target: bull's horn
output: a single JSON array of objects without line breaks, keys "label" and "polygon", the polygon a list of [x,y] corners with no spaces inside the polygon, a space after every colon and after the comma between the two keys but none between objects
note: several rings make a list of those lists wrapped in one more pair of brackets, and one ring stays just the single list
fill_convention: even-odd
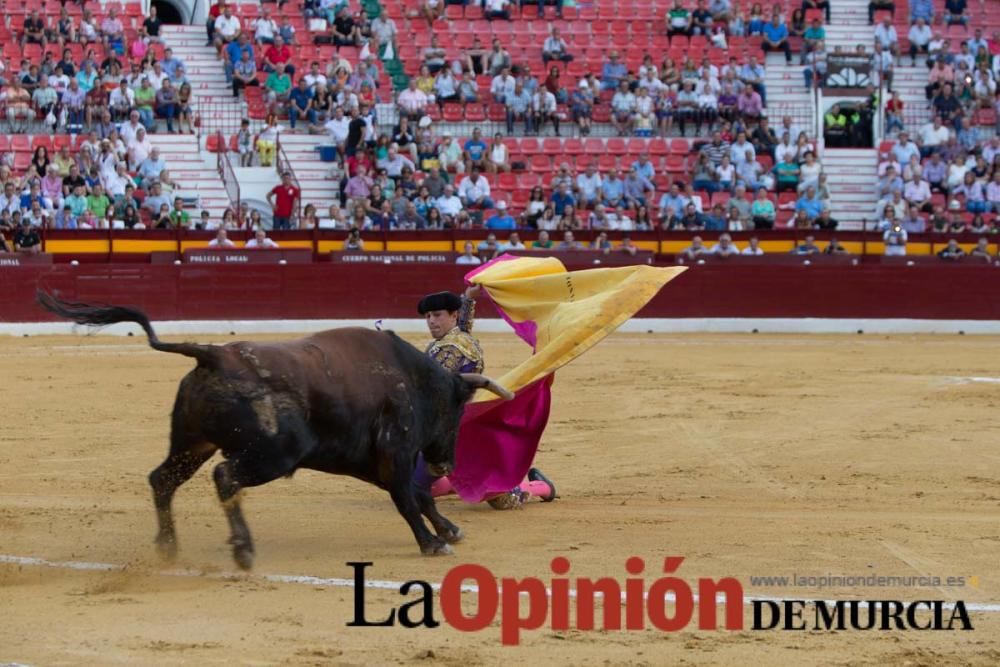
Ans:
[{"label": "bull's horn", "polygon": [[477,388],[483,388],[500,397],[505,400],[510,400],[514,398],[514,394],[491,379],[483,375],[474,373],[461,373],[460,375],[464,381]]}]

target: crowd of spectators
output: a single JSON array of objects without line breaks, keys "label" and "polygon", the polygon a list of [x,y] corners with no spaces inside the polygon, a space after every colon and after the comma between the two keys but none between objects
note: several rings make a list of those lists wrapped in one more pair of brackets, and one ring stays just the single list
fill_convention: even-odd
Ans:
[{"label": "crowd of spectators", "polygon": [[22,176],[14,174],[9,162],[0,163],[0,181],[3,191],[0,195],[0,232],[14,233],[22,228],[81,229],[205,228],[211,225],[208,213],[204,210],[196,220],[190,207],[198,201],[197,195],[186,192],[172,175],[158,148],[151,146],[137,111],[132,111],[128,120],[103,139],[95,129],[89,133],[74,153],[67,144],[52,152],[45,145],[37,145]]},{"label": "crowd of spectators", "polygon": [[25,17],[22,25],[13,27],[24,49],[36,45],[42,52],[38,58],[23,57],[16,69],[3,65],[0,69],[0,98],[10,133],[45,132],[77,134],[96,130],[101,138],[108,138],[117,124],[126,120],[134,110],[148,133],[159,131],[158,119],[162,119],[168,132],[193,132],[192,93],[183,62],[162,46],[160,36],[161,24],[154,5],[137,29],[127,28],[113,5],[99,22],[87,8],[76,18],[63,7],[57,20],[53,21],[32,9]]}]

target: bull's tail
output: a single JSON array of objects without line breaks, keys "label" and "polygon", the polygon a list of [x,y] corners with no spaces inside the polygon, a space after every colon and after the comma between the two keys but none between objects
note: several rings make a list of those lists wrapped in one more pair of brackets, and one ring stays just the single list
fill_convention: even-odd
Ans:
[{"label": "bull's tail", "polygon": [[160,341],[145,313],[135,308],[119,306],[85,304],[65,302],[39,289],[35,295],[40,305],[54,314],[82,325],[99,327],[124,322],[137,323],[147,334],[150,346],[155,350],[184,355],[194,358],[202,365],[211,365],[218,355],[216,346],[191,343],[168,343]]}]

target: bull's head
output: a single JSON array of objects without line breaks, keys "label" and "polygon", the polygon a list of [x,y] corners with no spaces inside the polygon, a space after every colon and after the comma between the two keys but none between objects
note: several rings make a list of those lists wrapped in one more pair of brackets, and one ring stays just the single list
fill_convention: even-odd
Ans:
[{"label": "bull's head", "polygon": [[454,470],[455,443],[465,403],[472,398],[476,390],[484,389],[505,400],[512,400],[514,394],[486,376],[473,373],[463,373],[453,376],[455,389],[452,400],[454,409],[448,410],[446,414],[439,414],[439,435],[431,446],[423,450],[428,472],[434,476],[447,476]]}]

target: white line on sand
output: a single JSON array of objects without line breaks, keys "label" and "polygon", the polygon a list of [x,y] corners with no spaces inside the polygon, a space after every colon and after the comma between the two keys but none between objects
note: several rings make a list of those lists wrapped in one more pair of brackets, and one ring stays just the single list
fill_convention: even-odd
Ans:
[{"label": "white line on sand", "polygon": [[1000,377],[965,376],[959,376],[955,377],[948,377],[943,378],[956,384],[980,383],[995,384],[1000,384]]},{"label": "white line on sand", "polygon": [[[162,576],[202,578],[218,580],[252,580],[276,583],[308,585],[318,587],[355,587],[354,579],[326,578],[304,575],[264,574],[248,574],[229,572],[208,572],[192,569],[166,569],[149,573]],[[0,562],[14,565],[87,571],[119,572],[128,570],[128,566],[119,564],[81,561],[52,561],[40,558],[0,554]],[[365,587],[398,591],[404,582],[365,579]],[[981,612],[1000,612],[1000,603],[967,603],[965,606],[968,611]],[[781,602],[792,598],[759,596],[745,597],[744,602],[748,604],[755,600]],[[461,587],[462,592],[475,593],[479,591],[478,586],[466,585]],[[725,604],[726,598],[721,593],[716,600],[716,604]],[[674,601],[674,596],[671,592],[665,597],[669,601]],[[569,597],[576,597],[576,591],[570,588]],[[430,584],[434,590],[440,590],[440,584]],[[828,604],[835,604],[838,600],[823,600]],[[952,608],[952,604],[946,604],[944,608]],[[694,594],[694,601],[698,601],[698,595]],[[806,599],[802,597],[793,599]]]}]

